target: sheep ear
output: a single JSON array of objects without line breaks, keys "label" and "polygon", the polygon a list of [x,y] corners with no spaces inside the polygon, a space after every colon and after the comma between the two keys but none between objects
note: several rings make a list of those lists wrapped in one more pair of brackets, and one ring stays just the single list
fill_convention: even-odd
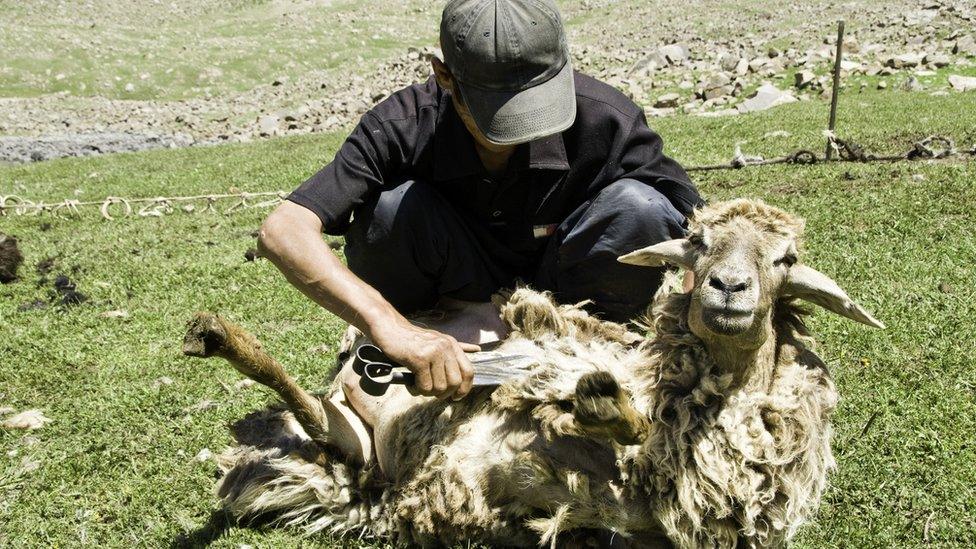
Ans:
[{"label": "sheep ear", "polygon": [[693,247],[687,239],[673,239],[644,248],[619,257],[618,261],[623,263],[642,266],[657,267],[669,264],[692,270],[694,263],[694,256]]},{"label": "sheep ear", "polygon": [[798,264],[791,267],[788,277],[783,290],[784,295],[792,296],[818,305],[832,312],[872,327],[884,329],[885,325],[874,317],[862,307],[851,300],[848,296],[832,279],[820,272],[808,266]]}]

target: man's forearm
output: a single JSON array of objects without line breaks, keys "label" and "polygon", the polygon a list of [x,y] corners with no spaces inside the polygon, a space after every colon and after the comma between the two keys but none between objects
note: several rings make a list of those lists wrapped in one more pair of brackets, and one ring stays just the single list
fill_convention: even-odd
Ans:
[{"label": "man's forearm", "polygon": [[334,254],[321,237],[321,224],[315,214],[301,206],[287,201],[266,220],[260,231],[259,242],[261,253],[273,263],[295,287],[312,300],[371,336],[375,327],[406,321],[377,291],[357,277]]}]

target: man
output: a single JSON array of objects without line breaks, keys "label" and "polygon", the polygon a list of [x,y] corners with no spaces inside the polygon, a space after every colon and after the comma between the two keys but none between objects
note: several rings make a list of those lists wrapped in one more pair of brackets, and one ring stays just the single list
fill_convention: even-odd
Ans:
[{"label": "man", "polygon": [[[615,89],[573,71],[561,19],[552,0],[451,0],[444,9],[439,37],[445,60],[432,59],[434,78],[398,91],[366,114],[329,165],[306,181],[264,223],[259,240],[263,252],[298,290],[367,334],[390,357],[414,371],[420,393],[461,399],[471,388],[472,368],[464,352],[479,349],[474,343],[413,325],[402,315],[419,309],[463,305],[471,323],[489,331],[497,329],[497,314],[488,302],[492,293],[521,279],[537,288],[552,290],[561,302],[592,300],[594,310],[613,320],[626,320],[643,311],[661,281],[643,269],[618,263],[617,256],[682,234],[685,218],[702,199],[680,166],[662,154],[662,140],[648,128],[642,110]],[[321,232],[345,236],[348,269],[332,254],[321,238]]]}]

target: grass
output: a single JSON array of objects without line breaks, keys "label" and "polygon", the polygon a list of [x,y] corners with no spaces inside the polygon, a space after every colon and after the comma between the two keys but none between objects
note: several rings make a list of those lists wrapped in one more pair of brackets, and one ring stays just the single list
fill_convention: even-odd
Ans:
[{"label": "grass", "polygon": [[[248,210],[228,215],[177,212],[161,218],[129,218],[107,223],[90,209],[79,219],[0,217],[0,230],[18,236],[26,259],[20,282],[0,287],[0,406],[42,409],[54,422],[35,432],[0,431],[0,546],[162,546],[187,539],[219,547],[332,545],[330,540],[307,539],[295,530],[220,528],[213,492],[215,465],[193,459],[202,448],[218,451],[231,441],[225,425],[272,399],[266,390],[234,388],[240,378],[230,367],[182,358],[178,349],[185,321],[196,309],[215,309],[250,328],[307,388],[321,388],[332,363],[341,323],[293,291],[267,261],[245,262],[243,256],[266,210]],[[807,218],[806,259],[835,279],[889,327],[877,332],[820,312],[811,320],[841,393],[834,444],[839,465],[817,519],[799,533],[797,547],[970,547],[976,544],[976,469],[976,370],[972,367],[976,338],[976,295],[972,265],[976,263],[975,162],[950,161],[934,163],[850,164],[797,168],[779,167],[695,174],[702,191],[712,200],[741,196],[761,197]],[[192,194],[211,191],[291,189],[329,159],[343,136],[326,135],[236,145],[63,160],[25,166],[0,167],[0,195],[14,193],[39,200]],[[800,147],[821,149],[825,105],[807,101],[754,115],[716,119],[677,117],[651,121],[665,137],[669,153],[687,165],[727,161],[737,140],[748,154],[779,155]],[[972,95],[929,96],[851,91],[843,96],[838,132],[875,152],[903,152],[917,138],[941,132],[968,146],[976,142]],[[20,304],[50,299],[50,281],[38,287],[35,266],[49,256],[90,300],[79,306],[19,311]],[[104,318],[100,312],[126,310],[128,318]],[[789,137],[762,137],[775,129],[790,131]]]}]

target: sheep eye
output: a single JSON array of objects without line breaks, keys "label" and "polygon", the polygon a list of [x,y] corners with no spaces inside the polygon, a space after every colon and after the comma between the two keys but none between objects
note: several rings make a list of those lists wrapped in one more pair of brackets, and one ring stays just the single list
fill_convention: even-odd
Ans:
[{"label": "sheep eye", "polygon": [[796,255],[789,253],[774,262],[775,266],[784,265],[790,267],[794,265],[797,261]]}]

